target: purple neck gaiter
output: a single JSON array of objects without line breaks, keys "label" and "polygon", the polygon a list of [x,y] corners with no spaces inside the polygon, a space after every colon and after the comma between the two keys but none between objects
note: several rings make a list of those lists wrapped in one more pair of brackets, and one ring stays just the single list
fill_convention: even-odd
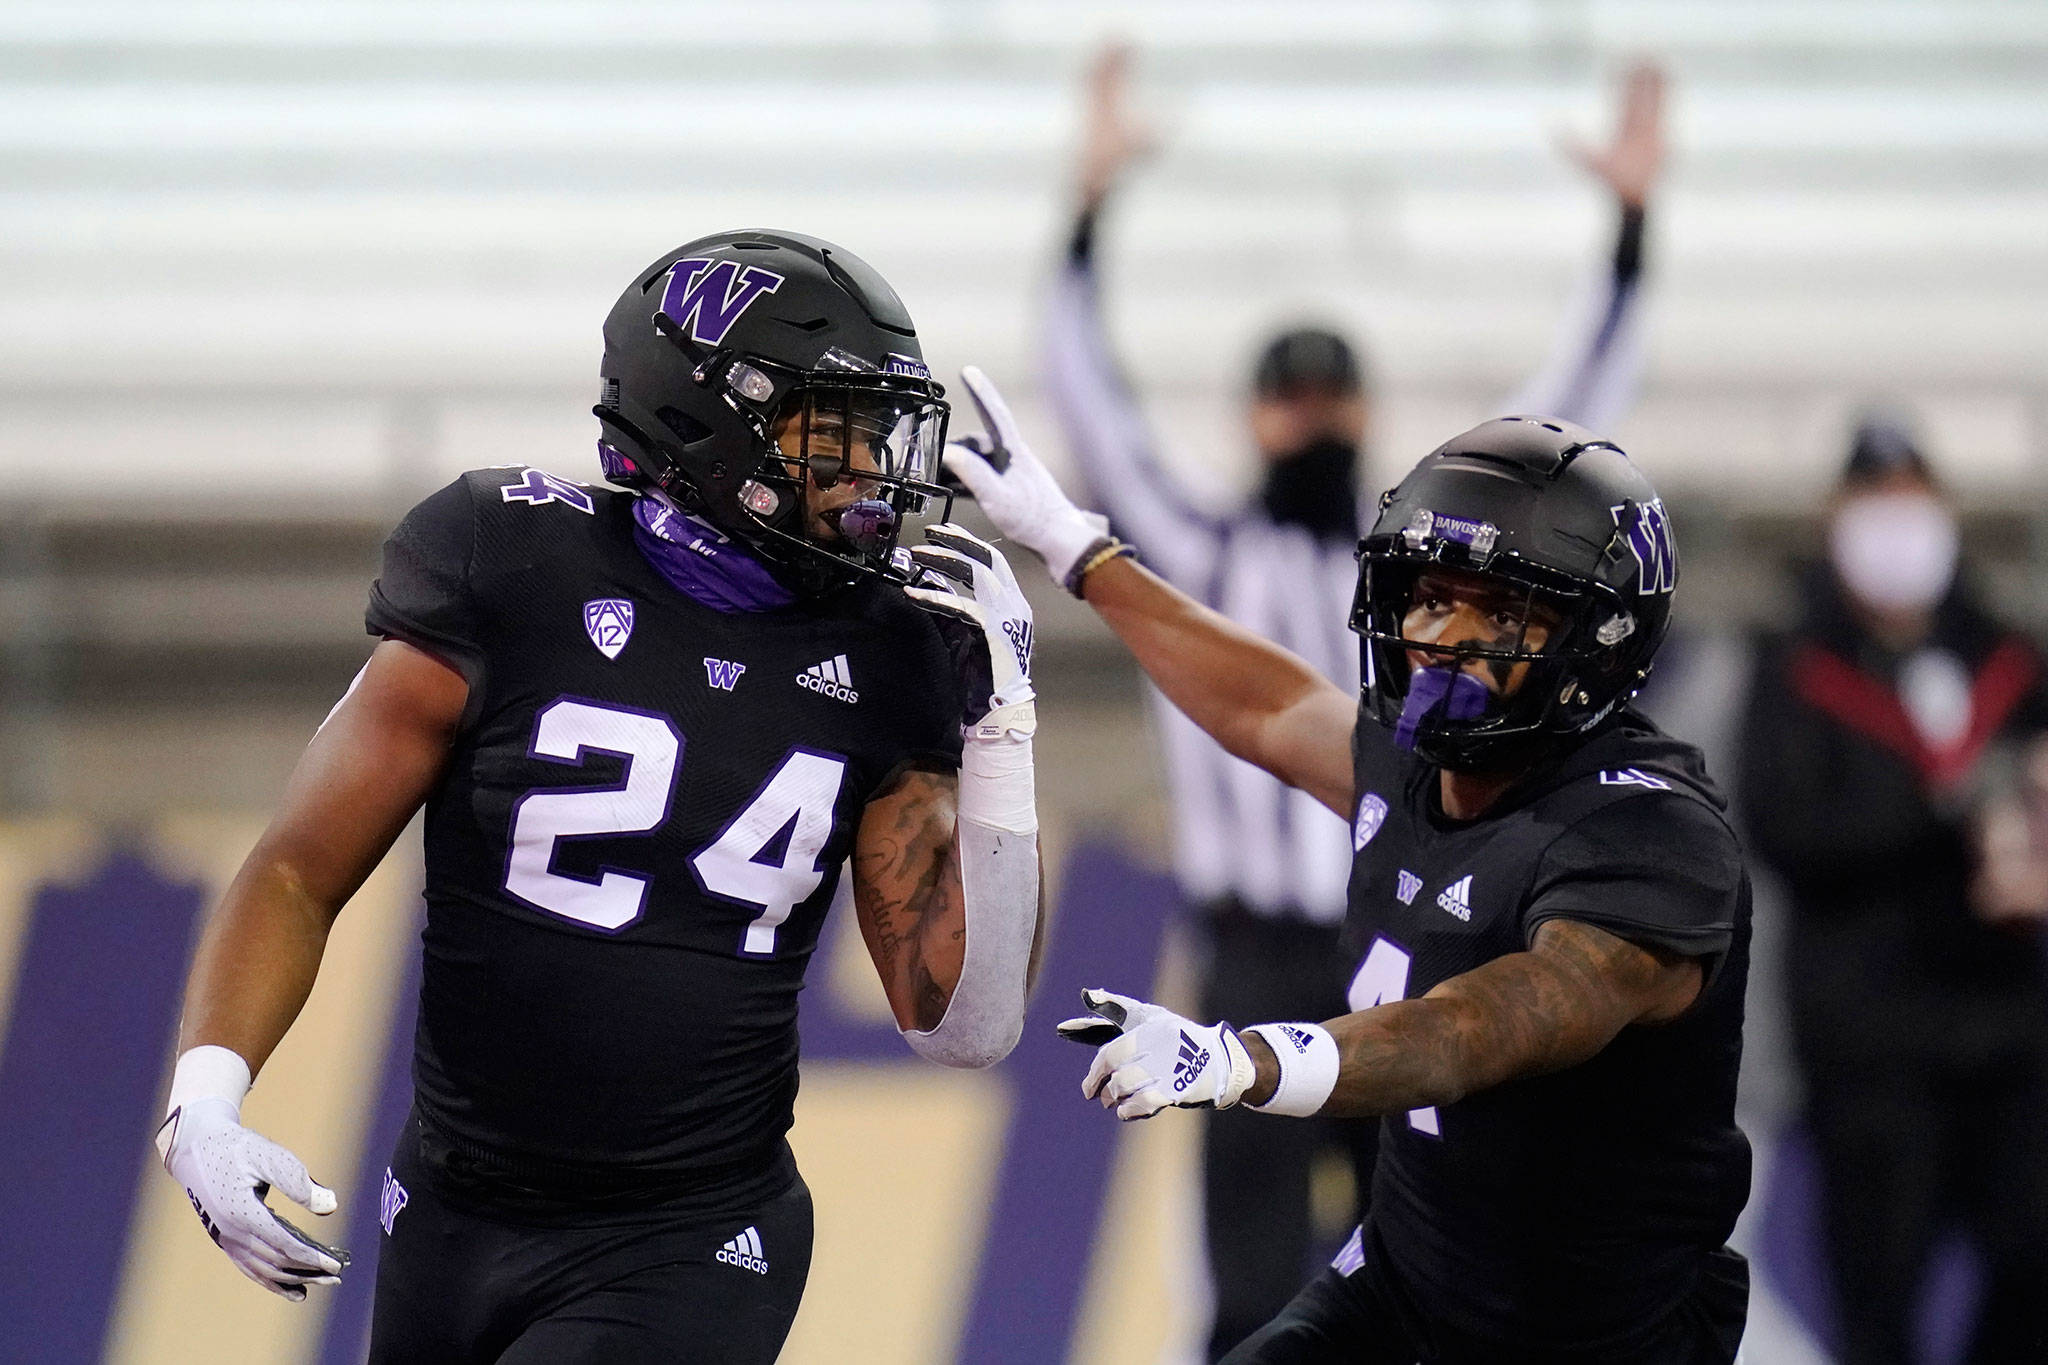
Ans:
[{"label": "purple neck gaiter", "polygon": [[739,544],[699,518],[684,513],[665,497],[650,492],[639,497],[633,505],[635,543],[642,554],[667,582],[699,604],[726,613],[761,611],[791,605],[797,597]]},{"label": "purple neck gaiter", "polygon": [[1394,730],[1394,741],[1400,748],[1411,750],[1415,747],[1417,729],[1424,718],[1441,706],[1447,719],[1456,720],[1472,719],[1484,714],[1490,695],[1483,682],[1470,674],[1441,667],[1428,667],[1415,670],[1411,678],[1404,708]]}]

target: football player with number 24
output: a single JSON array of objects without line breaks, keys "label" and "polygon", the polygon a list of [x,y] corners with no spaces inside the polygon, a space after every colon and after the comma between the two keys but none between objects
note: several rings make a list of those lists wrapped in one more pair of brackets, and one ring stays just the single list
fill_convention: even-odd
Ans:
[{"label": "football player with number 24", "polygon": [[412,1108],[385,1178],[371,1361],[520,1364],[774,1361],[790,1328],[811,1262],[811,1201],[786,1142],[797,1085],[797,998],[843,863],[852,859],[854,911],[900,1029],[913,1050],[946,1066],[986,1067],[1017,1041],[1040,918],[1028,606],[999,554],[942,518],[915,548],[897,544],[910,517],[951,505],[937,477],[948,413],[901,301],[877,273],[847,251],[798,234],[745,231],[692,241],[640,273],[607,318],[599,406],[604,490],[524,467],[469,472],[419,505],[389,539],[367,617],[381,644],[301,758],[280,808],[205,929],[188,987],[178,1060],[158,1148],[216,1242],[251,1279],[292,1300],[344,1273],[346,1255],[303,1234],[264,1203],[271,1188],[323,1215],[337,1202],[289,1151],[241,1126],[240,1103],[312,990],[331,923],[423,804],[427,915]]},{"label": "football player with number 24", "polygon": [[1177,1107],[1246,1106],[1273,1115],[1382,1116],[1381,1144],[1363,1225],[1329,1268],[1226,1363],[1724,1365],[1737,1354],[1747,1307],[1746,1263],[1724,1244],[1747,1197],[1750,1150],[1733,1117],[1748,950],[1750,886],[1723,804],[1693,748],[1666,736],[1630,705],[1666,630],[1678,568],[1668,518],[1652,484],[1615,444],[1556,418],[1492,420],[1442,445],[1387,494],[1361,547],[1351,627],[1361,638],[1363,688],[1358,698],[1150,574],[1092,517],[1076,509],[1030,452],[985,376],[963,377],[990,418],[995,445],[949,452],[947,462],[994,522],[1099,613],[1168,698],[1231,753],[1308,792],[1354,823],[1346,946],[1357,965],[1345,1015],[1332,1020],[1203,1025],[1145,1001],[1092,989],[1062,1033],[1097,1049],[1082,1090],[1127,1121]]}]

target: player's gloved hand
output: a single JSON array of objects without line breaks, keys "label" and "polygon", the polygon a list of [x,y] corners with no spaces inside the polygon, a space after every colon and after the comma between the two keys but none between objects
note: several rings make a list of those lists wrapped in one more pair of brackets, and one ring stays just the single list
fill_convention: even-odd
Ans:
[{"label": "player's gloved hand", "polygon": [[[334,1284],[349,1261],[348,1252],[319,1243],[270,1210],[264,1201],[272,1186],[318,1215],[332,1213],[338,1204],[333,1192],[313,1181],[301,1161],[282,1146],[240,1125],[238,1101],[221,1095],[204,1095],[177,1103],[156,1134],[156,1144],[168,1171],[183,1186],[208,1233],[243,1273],[269,1290],[295,1302],[305,1299],[307,1284]],[[225,1049],[194,1049],[222,1053]]]},{"label": "player's gloved hand", "polygon": [[1125,1121],[1151,1117],[1165,1107],[1228,1108],[1236,1103],[1254,1079],[1254,1065],[1244,1044],[1227,1024],[1199,1025],[1158,1005],[1092,988],[1081,993],[1090,1015],[1064,1021],[1056,1027],[1062,1037],[1098,1048],[1081,1088],[1085,1097],[1098,1099]]},{"label": "player's gloved hand", "polygon": [[925,544],[909,551],[913,561],[923,572],[906,593],[947,625],[944,631],[964,685],[963,729],[969,739],[1023,738],[1035,731],[1035,694],[1029,674],[1033,643],[1032,611],[1006,561],[991,545],[952,523],[927,527]]},{"label": "player's gloved hand", "polygon": [[1032,453],[1007,406],[986,374],[970,365],[961,371],[966,390],[981,416],[986,435],[964,437],[948,443],[944,463],[1003,534],[1041,556],[1054,580],[1070,592],[1078,592],[1079,572],[1104,549],[1115,544],[1102,515],[1080,511]]}]

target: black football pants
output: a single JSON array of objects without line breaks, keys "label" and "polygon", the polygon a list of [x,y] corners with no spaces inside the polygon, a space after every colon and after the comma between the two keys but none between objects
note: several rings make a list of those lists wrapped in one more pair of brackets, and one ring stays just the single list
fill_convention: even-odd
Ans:
[{"label": "black football pants", "polygon": [[1460,1333],[1430,1321],[1427,1304],[1414,1304],[1388,1279],[1374,1255],[1348,1277],[1326,1268],[1273,1320],[1224,1359],[1223,1365],[1730,1365],[1738,1352],[1746,1319],[1748,1292],[1747,1264],[1741,1256],[1724,1248],[1715,1254],[1694,1293],[1668,1319],[1618,1353],[1537,1352]]},{"label": "black football pants", "polygon": [[[1274,1316],[1336,1249],[1343,1232],[1318,1242],[1312,1224],[1311,1173],[1318,1160],[1333,1156],[1352,1165],[1362,1207],[1377,1149],[1378,1120],[1282,1119],[1234,1110],[1204,1112],[1202,1154],[1206,1244],[1216,1300],[1207,1357],[1212,1363]],[[1320,1022],[1346,1012],[1347,962],[1341,957],[1336,928],[1314,926],[1297,919],[1257,918],[1228,902],[1212,908],[1206,918],[1208,952],[1200,1006],[1203,1022],[1223,1020],[1238,1026],[1298,1020]],[[1352,1212],[1343,1231],[1363,1213]]]},{"label": "black football pants", "polygon": [[537,1227],[488,1217],[437,1197],[410,1154],[416,1144],[402,1140],[391,1174],[406,1196],[382,1235],[369,1358],[371,1365],[773,1365],[790,1330],[809,1272],[813,1230],[811,1196],[802,1180],[752,1207],[679,1217],[640,1215],[599,1226]]}]

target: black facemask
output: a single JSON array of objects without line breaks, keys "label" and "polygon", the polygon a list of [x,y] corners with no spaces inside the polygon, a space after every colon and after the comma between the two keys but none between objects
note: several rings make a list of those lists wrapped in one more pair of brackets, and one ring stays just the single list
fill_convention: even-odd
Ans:
[{"label": "black facemask", "polygon": [[1276,523],[1299,526],[1321,539],[1355,540],[1359,534],[1355,479],[1359,453],[1357,446],[1336,436],[1320,436],[1288,454],[1268,463],[1260,497],[1265,510]]}]

